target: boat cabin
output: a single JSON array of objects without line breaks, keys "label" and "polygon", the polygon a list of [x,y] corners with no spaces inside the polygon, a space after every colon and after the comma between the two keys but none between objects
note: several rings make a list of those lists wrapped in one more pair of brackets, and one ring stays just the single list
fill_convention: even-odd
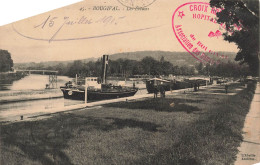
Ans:
[{"label": "boat cabin", "polygon": [[148,93],[152,93],[156,90],[154,89],[162,86],[166,91],[170,90],[171,85],[171,81],[163,79],[157,78],[153,78],[146,81],[146,86]]},{"label": "boat cabin", "polygon": [[101,88],[101,83],[99,83],[99,81],[98,77],[86,77],[85,80],[86,82],[85,83],[90,87]]},{"label": "boat cabin", "polygon": [[170,81],[158,78],[153,78],[148,80],[147,81],[147,82],[153,85],[161,85],[166,83],[170,83]]}]

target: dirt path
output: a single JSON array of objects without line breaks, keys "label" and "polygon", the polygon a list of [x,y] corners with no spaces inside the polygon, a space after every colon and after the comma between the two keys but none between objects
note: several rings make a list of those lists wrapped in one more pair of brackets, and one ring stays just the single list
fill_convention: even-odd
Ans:
[{"label": "dirt path", "polygon": [[235,163],[235,165],[250,165],[258,163],[260,163],[260,83],[258,83],[257,86],[254,97],[251,104],[249,113],[247,114],[244,125],[243,132],[245,132],[243,136],[243,142],[242,142],[240,147],[238,148],[239,152],[237,155],[237,159]]}]

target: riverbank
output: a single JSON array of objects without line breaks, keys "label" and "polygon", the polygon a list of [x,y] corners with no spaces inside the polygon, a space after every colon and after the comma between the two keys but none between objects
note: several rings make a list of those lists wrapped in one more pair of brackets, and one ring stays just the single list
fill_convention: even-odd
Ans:
[{"label": "riverbank", "polygon": [[26,76],[28,75],[22,72],[0,72],[0,91],[2,90],[6,90],[8,89],[4,87],[3,84],[12,84],[13,82],[14,81],[19,80],[25,77]]},{"label": "riverbank", "polygon": [[233,164],[239,144],[242,140],[242,129],[245,117],[248,111],[255,87],[252,83],[246,89],[239,84],[230,85],[229,92],[236,94],[230,95],[224,93],[224,86],[213,86],[202,89],[198,92],[193,92],[167,93],[165,100],[158,97],[158,99],[149,98],[140,100],[109,104],[104,106],[98,106],[80,110],[54,114],[49,118],[40,120],[10,123],[1,123],[1,163],[20,164],[18,163],[29,164],[191,164],[195,165],[206,164]]},{"label": "riverbank", "polygon": [[28,76],[28,74],[21,72],[0,72],[0,82],[3,81],[18,80],[26,76],[27,74]]},{"label": "riverbank", "polygon": [[59,98],[63,97],[63,95],[60,89],[44,89],[42,90],[21,90],[15,91],[9,92],[11,91],[6,91],[0,92],[0,104],[15,102],[27,101],[34,100],[48,99],[55,98]]}]

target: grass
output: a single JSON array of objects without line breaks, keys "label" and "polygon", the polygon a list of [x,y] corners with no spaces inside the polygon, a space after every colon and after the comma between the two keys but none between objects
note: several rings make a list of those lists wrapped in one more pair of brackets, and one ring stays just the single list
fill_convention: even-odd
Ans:
[{"label": "grass", "polygon": [[122,102],[105,105],[105,107],[113,107],[122,108],[126,107],[130,109],[136,109],[140,110],[144,109],[144,110],[148,109],[152,109],[156,111],[169,112],[174,112],[183,111],[189,113],[194,111],[198,111],[201,110],[197,107],[191,106],[184,103],[199,103],[204,100],[196,100],[181,98],[177,99],[179,98],[172,99],[174,98],[167,98],[163,99],[161,98],[157,98],[155,99],[151,99],[139,101],[129,102]]},{"label": "grass", "polygon": [[[238,94],[233,96],[227,95],[203,95],[203,93],[191,93],[168,96],[164,99],[145,99],[140,101],[115,103],[101,107],[67,113],[63,113],[57,114],[50,118],[42,120],[13,123],[1,123],[1,164],[109,164],[178,164],[182,165],[211,164],[232,164],[236,158],[237,148],[242,140],[242,129],[247,112],[254,93],[255,84],[250,84],[247,89],[241,90]],[[230,89],[234,90],[239,87],[238,84],[233,84]]]}]

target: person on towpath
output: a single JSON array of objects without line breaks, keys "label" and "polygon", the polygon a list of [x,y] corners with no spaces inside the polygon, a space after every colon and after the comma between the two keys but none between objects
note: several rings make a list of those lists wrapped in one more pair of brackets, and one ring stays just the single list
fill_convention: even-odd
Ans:
[{"label": "person on towpath", "polygon": [[161,86],[160,89],[160,94],[162,98],[165,98],[165,90],[163,86]]},{"label": "person on towpath", "polygon": [[225,84],[225,92],[227,95],[228,91],[228,86],[229,85]]},{"label": "person on towpath", "polygon": [[194,83],[194,92],[198,91],[197,90],[197,83]]},{"label": "person on towpath", "polygon": [[158,87],[156,86],[154,86],[154,98],[157,98],[158,92]]}]

